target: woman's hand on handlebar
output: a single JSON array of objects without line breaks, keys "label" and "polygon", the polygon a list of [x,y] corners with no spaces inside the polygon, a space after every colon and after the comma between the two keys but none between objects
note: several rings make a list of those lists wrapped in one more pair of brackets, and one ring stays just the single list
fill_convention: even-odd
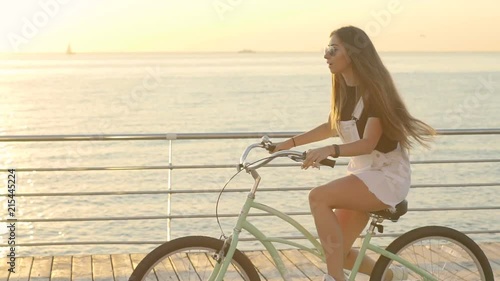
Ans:
[{"label": "woman's hand on handlebar", "polygon": [[276,143],[274,144],[275,148],[274,150],[270,151],[270,153],[274,153],[277,152],[281,150],[288,150],[294,147],[291,139],[289,139],[287,140],[282,142]]},{"label": "woman's hand on handlebar", "polygon": [[321,161],[325,159],[332,154],[332,147],[330,146],[326,146],[320,148],[308,150],[306,154],[306,158],[301,165],[302,169],[307,169],[311,166],[315,167],[319,167]]}]

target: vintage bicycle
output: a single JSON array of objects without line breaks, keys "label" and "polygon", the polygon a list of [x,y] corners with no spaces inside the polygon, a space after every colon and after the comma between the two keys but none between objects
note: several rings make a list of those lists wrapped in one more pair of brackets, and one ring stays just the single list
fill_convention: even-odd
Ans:
[{"label": "vintage bicycle", "polygon": [[[129,281],[162,280],[236,280],[257,281],[261,280],[256,269],[248,257],[237,249],[241,231],[245,230],[257,239],[269,253],[283,280],[289,280],[289,273],[274,244],[279,243],[291,246],[312,253],[324,261],[324,253],[320,243],[314,236],[294,219],[280,211],[267,205],[259,203],[255,200],[261,178],[257,170],[279,157],[287,157],[298,162],[305,160],[305,152],[289,150],[276,152],[269,156],[250,163],[246,162],[248,155],[254,148],[263,148],[273,152],[273,144],[266,135],[260,142],[248,146],[241,155],[237,174],[244,170],[253,177],[254,183],[242,207],[241,212],[230,236],[222,236],[218,239],[204,236],[191,236],[178,238],[161,245],[145,256],[130,276]],[[396,239],[384,249],[371,243],[371,239],[375,232],[383,232],[382,222],[387,219],[395,222],[408,211],[406,200],[396,206],[396,211],[384,210],[370,213],[371,221],[359,251],[358,257],[349,275],[349,281],[355,280],[363,257],[367,250],[380,254],[370,278],[371,281],[388,280],[390,267],[405,267],[408,275],[404,280],[426,280],[433,281],[442,280],[493,281],[493,273],[489,262],[481,248],[470,238],[461,232],[444,226],[426,226],[410,230]],[[251,209],[259,210],[277,217],[297,229],[312,246],[306,246],[286,239],[267,236],[247,219]],[[319,164],[334,167],[336,162],[331,159],[325,159]]]}]

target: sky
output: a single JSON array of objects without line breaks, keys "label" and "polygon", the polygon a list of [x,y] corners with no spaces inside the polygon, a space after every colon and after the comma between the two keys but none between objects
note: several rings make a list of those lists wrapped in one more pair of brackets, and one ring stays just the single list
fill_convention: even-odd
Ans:
[{"label": "sky", "polygon": [[260,52],[315,52],[323,49],[327,43],[330,32],[345,25],[355,25],[366,31],[379,51],[422,51],[426,52],[483,51],[500,51],[500,0],[467,1],[463,0],[350,0],[137,0],[0,0],[0,53],[19,53],[65,52],[69,43],[75,52],[233,52],[244,49],[250,49]]}]

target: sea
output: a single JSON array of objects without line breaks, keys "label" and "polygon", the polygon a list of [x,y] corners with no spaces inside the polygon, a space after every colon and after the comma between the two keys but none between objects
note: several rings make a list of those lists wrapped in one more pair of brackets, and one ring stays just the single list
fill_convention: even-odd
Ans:
[{"label": "sea", "polygon": [[[304,53],[166,53],[30,54],[0,55],[0,136],[88,135],[120,134],[304,132],[326,121],[330,110],[331,75],[321,52]],[[159,244],[152,241],[166,241],[168,223],[166,219],[110,220],[105,218],[144,216],[164,216],[168,214],[167,194],[48,196],[22,196],[43,193],[146,191],[165,191],[171,183],[172,190],[220,190],[235,173],[239,157],[246,146],[258,142],[258,138],[207,140],[177,140],[172,142],[171,154],[168,140],[140,141],[0,142],[0,159],[3,181],[0,215],[0,254],[7,254],[9,237],[15,239],[17,256],[134,253],[147,253]],[[471,235],[477,241],[500,241],[500,166],[499,162],[459,163],[464,160],[500,159],[500,137],[489,135],[437,135],[429,149],[417,146],[411,151],[413,187],[408,197],[410,212],[396,223],[385,222],[385,233],[398,234],[423,225],[444,225],[464,231],[496,231],[496,233]],[[381,56],[411,114],[438,129],[500,129],[500,53],[388,53]],[[285,212],[308,212],[308,189],[345,175],[347,159],[339,159],[338,167],[302,170],[297,165],[261,168],[262,188],[304,188],[290,191],[259,191],[256,200]],[[218,192],[178,193],[172,195],[171,214],[181,216],[197,214],[214,215]],[[179,218],[171,220],[171,239],[191,234],[221,237],[216,218]],[[170,157],[173,165],[227,165],[228,168],[174,169],[169,176],[168,170],[36,171],[44,168],[166,166]],[[269,236],[294,236],[298,233],[273,217],[253,217],[252,222]],[[17,173],[15,207],[16,227],[14,233],[7,227],[8,207],[7,169],[26,169]],[[238,214],[247,192],[226,192],[220,197],[219,214]],[[225,187],[227,191],[252,187],[253,179],[247,174],[241,173]],[[310,214],[293,217],[312,232],[316,233]],[[222,217],[219,222],[225,234],[231,233],[235,217]],[[486,210],[417,211],[429,208],[471,208],[492,207]],[[299,147],[304,150],[340,141],[335,137],[324,141]],[[263,248],[256,241],[242,243],[241,249]],[[269,154],[256,150],[249,157],[256,160]],[[448,160],[452,163],[421,164],[421,161]],[[121,244],[102,245],[92,242],[115,241]],[[291,164],[291,160],[281,159],[275,163]],[[378,238],[381,243],[389,243],[389,238]],[[43,246],[21,246],[39,242]],[[53,221],[58,219],[78,219],[74,221]],[[90,221],[84,218],[103,218]]]}]

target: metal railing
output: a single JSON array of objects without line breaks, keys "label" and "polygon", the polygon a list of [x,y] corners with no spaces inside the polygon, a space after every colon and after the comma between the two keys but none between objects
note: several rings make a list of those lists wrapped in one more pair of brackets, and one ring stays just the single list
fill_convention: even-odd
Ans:
[{"label": "metal railing", "polygon": [[[211,140],[234,139],[257,139],[265,135],[274,138],[285,138],[293,136],[302,132],[255,132],[253,133],[201,133],[175,134],[171,133],[161,134],[114,134],[92,135],[48,135],[38,136],[34,135],[0,136],[0,143],[5,142],[58,142],[81,141],[153,141],[164,140],[168,141],[169,156],[167,165],[115,166],[65,167],[48,168],[44,167],[17,167],[16,172],[48,172],[91,171],[156,170],[168,170],[167,189],[162,191],[152,190],[128,191],[76,192],[52,192],[36,193],[30,192],[16,193],[16,197],[67,196],[80,196],[84,195],[97,196],[138,195],[149,195],[162,194],[167,195],[167,214],[156,216],[91,217],[69,218],[18,218],[16,222],[69,222],[92,221],[155,220],[167,220],[167,240],[171,239],[172,220],[181,219],[206,218],[214,217],[214,215],[197,214],[191,215],[172,215],[171,205],[172,201],[172,195],[177,194],[194,193],[198,194],[219,192],[219,190],[195,189],[172,189],[172,171],[179,169],[218,169],[235,168],[235,163],[227,164],[201,165],[174,165],[172,157],[173,142],[183,140]],[[36,243],[20,243],[16,246],[76,245],[101,244],[158,244],[165,241],[142,241],[88,241],[66,242]],[[500,135],[500,129],[463,129],[459,130],[443,129],[438,131],[438,135]],[[496,163],[500,162],[499,154],[495,157],[486,159],[428,160],[412,161],[412,164],[480,163]],[[500,187],[500,182],[488,182],[486,183],[439,184],[414,184],[411,188],[442,188],[468,186],[466,187]],[[431,208],[409,208],[410,212],[445,211],[452,210],[500,210],[500,205],[493,206],[461,207]],[[306,191],[311,187],[300,187],[274,188],[260,188],[259,191]],[[492,229],[490,230],[471,230],[465,233],[475,234],[480,233],[500,233],[500,229]],[[309,212],[288,212],[287,214],[295,216],[309,215]],[[282,167],[294,166],[298,164],[271,164],[270,167]],[[248,188],[236,188],[225,192],[247,192]],[[227,214],[219,214],[219,217],[237,217],[238,213],[229,213]],[[0,197],[6,197],[10,194],[2,192]],[[254,216],[267,216],[267,214],[250,214]],[[0,244],[0,247],[9,247],[9,244]],[[0,222],[7,223],[8,219],[1,219]],[[285,237],[289,239],[299,239],[299,237]],[[10,167],[1,167],[4,172]],[[400,234],[393,234],[385,236],[395,236]],[[338,163],[338,165],[346,165],[346,163]]]}]

